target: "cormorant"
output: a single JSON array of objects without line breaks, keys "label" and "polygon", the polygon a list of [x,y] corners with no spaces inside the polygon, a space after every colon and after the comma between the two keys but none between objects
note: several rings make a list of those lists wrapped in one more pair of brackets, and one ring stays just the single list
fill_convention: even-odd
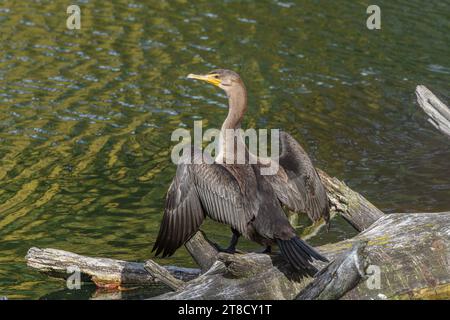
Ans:
[{"label": "cormorant", "polygon": [[[235,157],[234,153],[230,153],[225,135],[226,129],[239,129],[247,107],[247,95],[245,85],[238,74],[230,70],[216,69],[205,75],[190,74],[188,78],[202,80],[217,86],[225,91],[228,97],[229,106],[228,115],[222,125],[218,153],[212,164],[203,163],[197,164],[180,163],[177,168],[177,172],[167,193],[165,210],[159,233],[152,251],[156,251],[156,256],[162,253],[162,257],[170,256],[191,237],[196,233],[206,216],[214,220],[231,226],[233,235],[229,247],[224,251],[233,253],[240,235],[267,247],[265,252],[270,252],[272,245],[277,244],[283,257],[300,273],[312,276],[318,271],[311,263],[315,259],[326,261],[328,260],[304,241],[299,238],[283,210],[282,205],[295,212],[306,213],[312,221],[317,221],[322,217],[329,222],[329,203],[324,187],[309,157],[297,141],[285,132],[280,132],[280,151],[278,171],[273,175],[261,175],[261,169],[268,164],[259,158],[256,164],[236,164],[235,158],[228,162],[230,156]],[[251,154],[245,146],[244,140],[239,138],[234,142],[243,144],[247,159],[256,155]],[[203,156],[197,151],[192,151],[194,157]]]}]

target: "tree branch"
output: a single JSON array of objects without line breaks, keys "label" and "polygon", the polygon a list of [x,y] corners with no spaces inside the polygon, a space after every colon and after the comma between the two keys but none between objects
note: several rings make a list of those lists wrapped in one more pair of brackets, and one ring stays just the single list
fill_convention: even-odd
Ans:
[{"label": "tree branch", "polygon": [[361,195],[351,189],[343,182],[336,178],[332,178],[322,170],[317,169],[322,182],[325,186],[332,210],[333,210],[339,214],[357,230],[362,231],[366,229],[385,214],[376,207]]},{"label": "tree branch", "polygon": [[146,270],[155,278],[159,280],[175,291],[181,289],[185,286],[183,281],[176,278],[165,268],[161,266],[155,262],[151,260],[147,260],[144,265],[145,270]]},{"label": "tree branch", "polygon": [[450,137],[450,109],[432,93],[429,89],[422,85],[418,85],[416,88],[416,94],[419,105],[428,116],[429,116],[428,121],[436,128],[446,135]]},{"label": "tree branch", "polygon": [[203,272],[207,271],[214,263],[217,259],[218,251],[205,236],[202,231],[199,231],[184,244],[186,248],[193,258],[195,262],[199,265],[202,271]]}]

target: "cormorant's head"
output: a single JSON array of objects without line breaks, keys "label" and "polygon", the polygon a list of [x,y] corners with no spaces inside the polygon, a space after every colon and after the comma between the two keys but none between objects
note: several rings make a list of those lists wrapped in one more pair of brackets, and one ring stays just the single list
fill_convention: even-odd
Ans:
[{"label": "cormorant's head", "polygon": [[219,87],[225,91],[225,92],[229,93],[238,87],[244,87],[243,83],[239,75],[235,72],[230,70],[224,69],[216,69],[204,75],[189,74],[186,78],[201,80],[212,84]]}]

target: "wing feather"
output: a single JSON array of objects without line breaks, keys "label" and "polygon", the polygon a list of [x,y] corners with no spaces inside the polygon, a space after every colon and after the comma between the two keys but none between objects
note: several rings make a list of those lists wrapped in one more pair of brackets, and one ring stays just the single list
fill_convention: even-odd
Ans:
[{"label": "wing feather", "polygon": [[[253,174],[253,170],[246,166],[214,164],[203,164],[195,166],[195,184],[197,192],[206,214],[214,220],[231,226],[242,234],[245,234],[247,225],[258,212],[258,203],[256,200],[256,195],[248,181],[253,181],[252,177],[247,174]],[[246,178],[239,179],[239,175]]]},{"label": "wing feather", "polygon": [[157,257],[161,252],[163,257],[170,256],[191,237],[197,232],[206,215],[203,210],[196,190],[193,186],[193,179],[190,165],[186,164],[179,164],[176,175],[168,191],[166,198],[166,206],[157,239],[152,250],[157,252],[155,254]]},{"label": "wing feather", "polygon": [[280,132],[281,153],[279,160],[280,169],[277,175],[270,176],[266,176],[268,181],[270,182],[280,202],[287,206],[290,210],[300,213],[306,213],[312,221],[316,221],[323,217],[327,222],[329,219],[329,204],[327,195],[324,187],[308,155],[296,140],[286,132]]}]

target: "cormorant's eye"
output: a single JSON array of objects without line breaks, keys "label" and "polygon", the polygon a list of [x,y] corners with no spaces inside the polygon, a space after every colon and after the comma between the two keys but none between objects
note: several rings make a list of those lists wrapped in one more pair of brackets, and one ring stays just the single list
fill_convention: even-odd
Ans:
[{"label": "cormorant's eye", "polygon": [[219,75],[216,74],[214,77],[215,79],[219,79]]}]

